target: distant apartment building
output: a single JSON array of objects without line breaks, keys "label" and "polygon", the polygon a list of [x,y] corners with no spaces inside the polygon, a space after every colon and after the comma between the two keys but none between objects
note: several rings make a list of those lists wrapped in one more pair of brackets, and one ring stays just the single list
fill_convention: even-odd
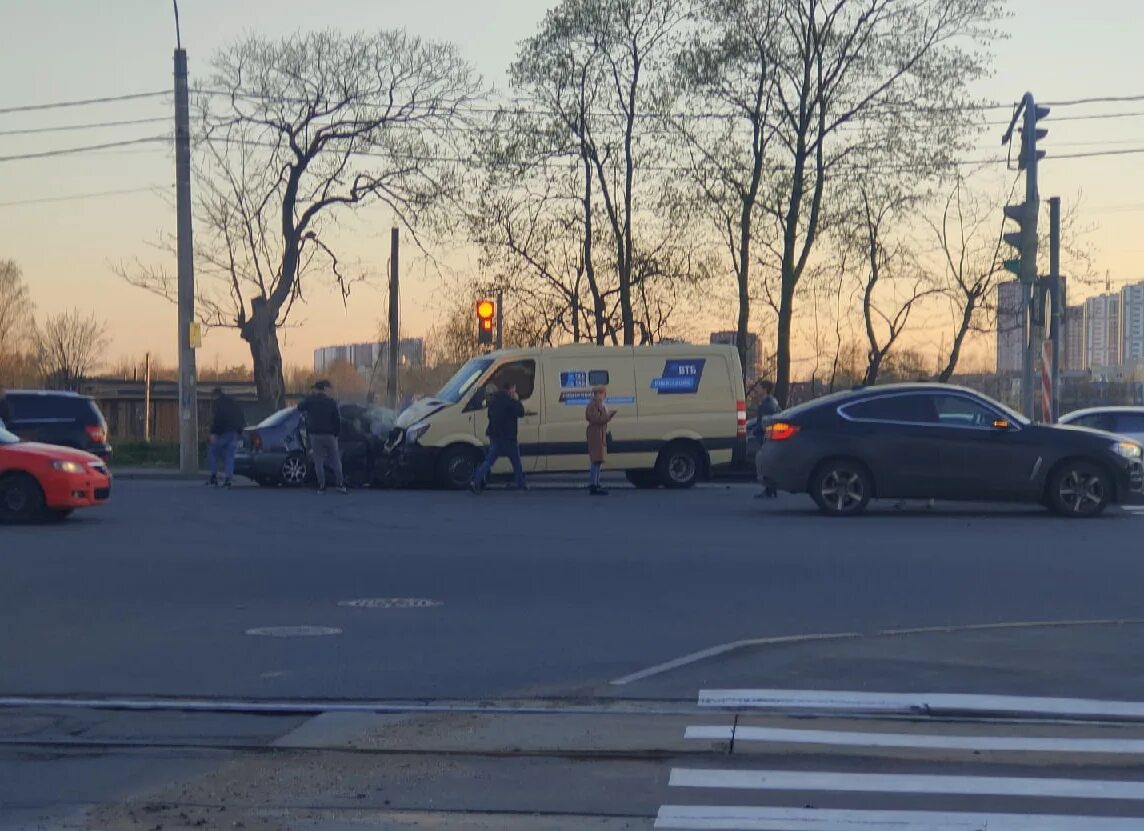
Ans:
[{"label": "distant apartment building", "polygon": [[[763,364],[758,334],[748,333],[746,348],[746,364],[744,368],[745,379],[748,386],[760,378],[763,370]],[[710,333],[710,344],[729,345],[733,346],[737,345],[737,331],[722,331]]]},{"label": "distant apartment building", "polygon": [[1096,375],[1106,374],[1109,370],[1120,368],[1122,343],[1120,320],[1120,302],[1121,298],[1119,294],[1103,294],[1085,301],[1086,347],[1088,367]]},{"label": "distant apartment building", "polygon": [[1133,285],[1123,287],[1120,292],[1120,307],[1119,322],[1121,347],[1120,362],[1126,366],[1144,366],[1144,281]]},{"label": "distant apartment building", "polygon": [[1062,369],[1067,372],[1085,372],[1088,368],[1086,341],[1087,333],[1085,309],[1084,303],[1066,307],[1063,322],[1063,342],[1061,347]]},{"label": "distant apartment building", "polygon": [[1022,372],[1026,336],[1026,314],[1027,310],[1026,293],[1019,281],[1013,280],[997,285],[996,324],[996,371],[1000,374],[1010,374]]},{"label": "distant apartment building", "polygon": [[[320,373],[338,361],[345,361],[364,374],[370,372],[379,364],[384,367],[388,363],[389,349],[389,342],[366,342],[361,343],[322,347],[314,350],[314,371]],[[403,367],[414,368],[423,366],[425,361],[424,339],[420,338],[404,338],[398,341],[398,362]]]}]

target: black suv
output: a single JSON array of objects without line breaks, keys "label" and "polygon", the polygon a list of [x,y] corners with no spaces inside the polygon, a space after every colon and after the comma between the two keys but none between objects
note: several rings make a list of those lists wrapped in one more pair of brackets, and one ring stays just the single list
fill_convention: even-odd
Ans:
[{"label": "black suv", "polygon": [[110,460],[112,449],[108,441],[107,422],[93,399],[73,392],[9,390],[5,396],[12,416],[6,427],[25,441],[37,442],[74,448],[92,453],[106,461]]}]

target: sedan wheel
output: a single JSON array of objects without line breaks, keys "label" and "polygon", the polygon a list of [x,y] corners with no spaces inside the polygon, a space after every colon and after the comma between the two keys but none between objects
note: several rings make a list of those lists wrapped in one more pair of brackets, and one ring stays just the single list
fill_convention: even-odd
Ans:
[{"label": "sedan wheel", "polygon": [[1098,467],[1090,463],[1077,461],[1068,463],[1053,475],[1049,488],[1049,500],[1051,509],[1059,515],[1073,517],[1095,517],[1104,511],[1111,499],[1111,488],[1107,475]]},{"label": "sedan wheel", "polygon": [[292,454],[286,458],[281,467],[281,479],[283,484],[288,487],[300,487],[305,483],[308,471],[305,457],[300,454]]},{"label": "sedan wheel", "polygon": [[825,514],[838,516],[855,515],[864,511],[872,495],[872,490],[869,476],[861,465],[845,460],[836,460],[820,466],[813,476],[810,489],[812,498]]},{"label": "sedan wheel", "polygon": [[37,481],[32,476],[17,473],[0,478],[0,521],[17,522],[25,522],[39,517],[44,508],[44,494]]}]

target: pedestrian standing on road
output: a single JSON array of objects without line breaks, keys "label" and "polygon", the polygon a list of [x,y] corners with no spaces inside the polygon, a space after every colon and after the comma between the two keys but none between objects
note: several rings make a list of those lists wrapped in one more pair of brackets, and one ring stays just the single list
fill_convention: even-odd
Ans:
[{"label": "pedestrian standing on road", "polygon": [[518,421],[525,416],[524,406],[520,400],[515,382],[508,381],[503,384],[502,389],[493,393],[487,404],[488,424],[486,432],[490,443],[485,459],[475,472],[469,488],[475,494],[479,494],[485,486],[487,477],[496,461],[503,456],[510,460],[514,473],[516,489],[527,490],[518,441]]},{"label": "pedestrian standing on road", "polygon": [[328,464],[334,473],[336,489],[343,494],[348,493],[344,480],[339,443],[341,428],[341,418],[338,405],[332,394],[332,384],[327,380],[320,380],[313,386],[313,391],[297,407],[306,416],[306,425],[319,493],[326,493],[326,465]]},{"label": "pedestrian standing on road", "polygon": [[777,496],[777,492],[773,487],[766,485],[763,468],[763,453],[761,445],[765,440],[766,427],[781,410],[781,406],[773,394],[773,383],[769,381],[762,381],[759,386],[764,395],[760,403],[757,416],[757,426],[760,439],[760,448],[757,452],[755,457],[757,479],[763,489],[760,493],[756,494],[756,498],[773,498]]},{"label": "pedestrian standing on road", "polygon": [[591,400],[586,408],[585,414],[587,422],[586,434],[589,452],[590,468],[589,493],[593,495],[607,495],[607,491],[601,487],[600,479],[602,466],[606,460],[607,450],[607,433],[608,425],[617,414],[616,410],[608,410],[606,406],[606,388],[602,386],[593,387]]},{"label": "pedestrian standing on road", "polygon": [[220,453],[224,458],[224,476],[223,487],[229,489],[233,483],[235,455],[239,435],[245,427],[245,419],[241,408],[235,399],[224,393],[221,388],[217,387],[212,390],[212,415],[207,452],[209,474],[208,485],[218,487],[218,470]]}]

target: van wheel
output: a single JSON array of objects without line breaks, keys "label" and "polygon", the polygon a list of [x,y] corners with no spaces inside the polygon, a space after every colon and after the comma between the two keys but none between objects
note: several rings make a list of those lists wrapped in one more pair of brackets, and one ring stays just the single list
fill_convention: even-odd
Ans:
[{"label": "van wheel", "polygon": [[670,489],[685,489],[694,486],[700,477],[701,469],[701,455],[697,446],[689,442],[678,442],[670,445],[661,451],[656,467],[656,473],[662,485]]},{"label": "van wheel", "polygon": [[456,446],[445,449],[438,462],[436,476],[438,486],[445,489],[458,490],[467,488],[481,460],[480,456],[475,449],[463,446]]},{"label": "van wheel", "polygon": [[626,470],[625,476],[630,484],[639,489],[654,489],[660,487],[660,479],[655,470]]},{"label": "van wheel", "polygon": [[44,494],[37,480],[31,476],[23,473],[13,473],[0,478],[0,522],[28,522],[41,516],[45,502]]}]

